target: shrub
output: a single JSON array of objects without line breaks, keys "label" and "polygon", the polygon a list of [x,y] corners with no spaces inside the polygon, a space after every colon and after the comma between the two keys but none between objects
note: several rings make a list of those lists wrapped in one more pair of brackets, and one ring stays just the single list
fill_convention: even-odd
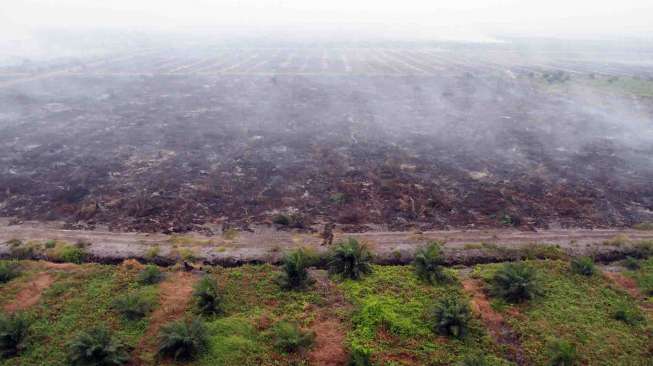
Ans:
[{"label": "shrub", "polygon": [[30,321],[23,315],[12,315],[6,316],[0,314],[0,359],[4,358],[8,358],[19,354],[25,345],[25,341],[29,333]]},{"label": "shrub", "polygon": [[44,247],[47,249],[51,249],[55,248],[57,243],[56,240],[51,239],[49,240],[48,240],[44,243]]},{"label": "shrub", "polygon": [[163,356],[173,358],[175,361],[180,360],[190,360],[196,357],[201,351],[205,349],[208,343],[208,337],[206,327],[200,319],[192,319],[190,320],[181,320],[172,322],[162,327],[159,336],[159,340],[158,353]]},{"label": "shrub", "polygon": [[306,287],[314,282],[310,277],[308,273],[307,268],[311,265],[312,259],[302,248],[285,255],[282,267],[283,271],[279,279],[279,283],[283,288],[292,289],[300,289]]},{"label": "shrub", "polygon": [[432,311],[432,329],[440,334],[451,336],[457,338],[462,338],[466,333],[467,329],[467,325],[471,317],[471,312],[467,303],[456,297],[451,297],[440,300],[435,306]]},{"label": "shrub", "polygon": [[97,327],[81,333],[68,344],[68,351],[69,363],[73,366],[87,366],[91,365],[104,366],[113,366],[125,364],[129,359],[129,355],[124,345],[115,339],[107,329],[103,327]]},{"label": "shrub", "polygon": [[138,283],[142,285],[150,285],[158,283],[163,279],[163,275],[158,267],[154,265],[147,265],[138,273],[137,278]]},{"label": "shrub", "polygon": [[624,261],[623,263],[626,268],[630,270],[637,270],[641,268],[641,265],[637,259],[633,257],[628,256]]},{"label": "shrub", "polygon": [[217,282],[210,275],[206,275],[199,281],[195,285],[193,295],[198,310],[201,314],[210,315],[222,313],[222,305]]},{"label": "shrub", "polygon": [[620,321],[632,326],[636,325],[641,322],[645,320],[644,316],[635,308],[629,306],[625,304],[620,304],[617,308],[613,314],[613,318]]},{"label": "shrub", "polygon": [[633,228],[637,230],[648,231],[649,231],[653,230],[653,222],[643,222],[641,223],[640,223],[633,225]]},{"label": "shrub", "polygon": [[576,349],[574,345],[566,341],[562,340],[557,340],[559,341],[554,341],[548,344],[547,348],[547,352],[549,361],[548,361],[547,365],[552,366],[571,366],[576,364],[577,358]]},{"label": "shrub", "polygon": [[307,348],[311,346],[315,338],[315,334],[311,332],[304,332],[294,323],[284,321],[280,321],[275,324],[272,329],[273,343],[278,350],[285,352],[295,352],[303,348]]},{"label": "shrub", "polygon": [[149,247],[144,256],[148,259],[151,260],[152,260],[159,256],[160,252],[160,247],[157,245],[156,245]]},{"label": "shrub", "polygon": [[292,213],[290,214],[277,214],[272,218],[272,222],[276,225],[289,228],[302,229],[307,227],[306,219],[301,214],[297,213]]},{"label": "shrub", "polygon": [[571,262],[571,268],[572,272],[578,274],[586,276],[592,276],[596,271],[594,262],[592,258],[588,257],[580,257],[574,258]]},{"label": "shrub", "polygon": [[338,274],[345,278],[358,279],[364,275],[373,272],[370,263],[372,256],[366,246],[362,245],[354,238],[349,238],[347,242],[338,244],[333,253],[329,262],[329,271],[332,273]]},{"label": "shrub", "polygon": [[15,262],[0,262],[0,283],[5,283],[19,276],[21,271],[19,265]]},{"label": "shrub", "polygon": [[370,349],[360,346],[352,346],[349,357],[348,366],[372,366],[371,355],[372,357],[372,352]]},{"label": "shrub", "polygon": [[414,263],[416,276],[420,279],[431,284],[438,282],[446,281],[448,279],[442,266],[443,260],[442,261],[441,247],[438,242],[433,242],[425,246],[420,248],[416,251]]},{"label": "shrub", "polygon": [[473,355],[468,355],[464,357],[461,361],[456,364],[458,366],[489,366],[489,362],[487,361],[486,357],[481,354],[475,354]]},{"label": "shrub", "polygon": [[113,302],[112,307],[125,318],[129,320],[137,320],[142,318],[150,312],[152,308],[152,302],[139,293],[131,293],[118,298]]},{"label": "shrub", "polygon": [[503,265],[494,275],[492,279],[492,291],[495,296],[501,297],[510,302],[519,302],[532,299],[536,296],[541,294],[541,290],[540,283],[534,268],[523,262],[509,263]]},{"label": "shrub", "polygon": [[81,247],[73,245],[65,245],[58,250],[56,254],[56,259],[60,260],[60,261],[79,264],[83,263],[87,255],[85,249]]}]

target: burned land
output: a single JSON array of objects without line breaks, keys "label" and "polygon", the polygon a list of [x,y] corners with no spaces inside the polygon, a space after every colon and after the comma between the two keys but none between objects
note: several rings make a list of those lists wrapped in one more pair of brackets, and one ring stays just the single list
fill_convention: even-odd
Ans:
[{"label": "burned land", "polygon": [[653,68],[592,54],[527,57],[510,48],[496,46],[440,47],[272,48],[181,50],[144,50],[101,58],[40,65],[31,63],[3,67],[0,71],[0,215],[25,220],[65,220],[70,228],[91,228],[101,225],[115,230],[161,232],[207,231],[206,223],[242,229],[261,224],[307,229],[331,222],[346,231],[510,227],[526,229],[624,227],[653,220]]}]

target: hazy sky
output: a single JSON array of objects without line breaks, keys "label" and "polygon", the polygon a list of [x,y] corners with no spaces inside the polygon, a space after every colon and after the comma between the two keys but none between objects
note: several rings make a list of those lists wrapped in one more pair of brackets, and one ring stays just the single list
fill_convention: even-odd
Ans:
[{"label": "hazy sky", "polygon": [[650,37],[653,33],[653,0],[425,0],[318,0],[73,0],[0,0],[0,33],[17,34],[25,30],[43,27],[111,27],[174,30],[196,27],[260,27],[320,29],[363,29],[376,32],[393,32],[422,38],[437,35],[488,35],[500,33],[549,36],[635,35],[641,37]]}]

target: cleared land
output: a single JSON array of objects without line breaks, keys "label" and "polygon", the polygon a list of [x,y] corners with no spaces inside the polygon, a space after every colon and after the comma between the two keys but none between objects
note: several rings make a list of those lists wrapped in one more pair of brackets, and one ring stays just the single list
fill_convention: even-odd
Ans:
[{"label": "cleared land", "polygon": [[116,231],[179,232],[198,231],[218,233],[233,228],[245,231],[253,225],[271,223],[277,214],[297,215],[296,225],[306,230],[320,230],[323,223],[334,222],[345,232],[514,227],[546,229],[627,227],[653,219],[653,147],[651,65],[629,61],[628,54],[604,54],[580,49],[572,55],[546,51],[535,56],[506,45],[445,45],[438,46],[392,47],[358,47],[150,49],[98,59],[48,65],[28,64],[0,69],[5,76],[0,86],[0,215],[19,219],[65,220],[68,228],[109,228]]}]

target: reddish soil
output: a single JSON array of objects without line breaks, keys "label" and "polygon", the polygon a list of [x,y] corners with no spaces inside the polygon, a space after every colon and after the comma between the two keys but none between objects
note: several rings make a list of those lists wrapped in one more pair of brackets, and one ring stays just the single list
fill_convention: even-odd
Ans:
[{"label": "reddish soil", "polygon": [[37,304],[43,292],[53,284],[54,278],[51,274],[43,272],[35,275],[29,282],[25,283],[17,294],[14,300],[4,306],[4,310],[9,313],[11,313],[29,308]]},{"label": "reddish soil", "polygon": [[181,318],[184,314],[192,297],[193,285],[197,279],[192,273],[184,272],[176,272],[168,274],[167,278],[160,284],[159,291],[159,307],[151,314],[149,326],[135,350],[132,365],[141,365],[148,364],[140,356],[154,353],[156,349],[157,343],[156,343],[159,330],[162,326],[171,321]]},{"label": "reddish soil", "polygon": [[462,282],[464,290],[472,296],[471,305],[472,311],[478,315],[484,323],[490,334],[498,343],[506,346],[508,354],[506,356],[512,361],[520,365],[525,365],[525,360],[518,339],[510,327],[505,321],[502,315],[492,308],[488,298],[484,292],[480,281],[473,279],[467,279]]},{"label": "reddish soil", "polygon": [[335,316],[336,308],[349,306],[342,295],[330,281],[323,271],[312,271],[312,277],[316,279],[316,287],[321,293],[325,295],[327,302],[325,306],[319,310],[318,316],[311,326],[311,330],[316,333],[315,343],[309,354],[310,364],[316,366],[341,366],[346,364],[348,359],[348,354],[344,345],[346,334],[345,328],[339,319]]},{"label": "reddish soil", "polygon": [[642,293],[635,280],[620,273],[616,272],[604,271],[603,273],[606,277],[612,281],[620,288],[626,291],[629,295],[635,299],[640,300],[639,304],[640,308],[652,316],[653,316],[653,302],[649,301],[647,296],[643,293]]}]

